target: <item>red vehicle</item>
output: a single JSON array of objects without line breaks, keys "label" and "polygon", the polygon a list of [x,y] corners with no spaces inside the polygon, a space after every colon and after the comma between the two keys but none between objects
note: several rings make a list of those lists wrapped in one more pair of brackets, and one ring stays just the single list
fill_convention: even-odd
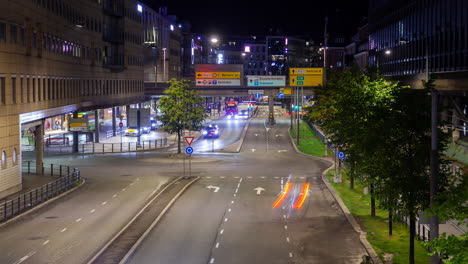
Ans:
[{"label": "red vehicle", "polygon": [[238,114],[238,102],[232,99],[230,100],[225,102],[225,109],[226,115],[228,118],[232,118]]}]

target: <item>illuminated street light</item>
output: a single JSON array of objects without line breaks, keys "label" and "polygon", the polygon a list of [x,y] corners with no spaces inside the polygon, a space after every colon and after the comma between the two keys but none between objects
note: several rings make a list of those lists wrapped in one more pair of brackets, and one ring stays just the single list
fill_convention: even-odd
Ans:
[{"label": "illuminated street light", "polygon": [[392,54],[391,53],[391,50],[385,50],[385,54],[388,55]]}]

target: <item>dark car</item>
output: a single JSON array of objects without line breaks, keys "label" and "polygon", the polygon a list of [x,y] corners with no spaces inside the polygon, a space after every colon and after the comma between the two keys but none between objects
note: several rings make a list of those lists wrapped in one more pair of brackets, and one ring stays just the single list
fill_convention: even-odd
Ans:
[{"label": "dark car", "polygon": [[249,111],[247,110],[242,110],[234,117],[237,119],[248,119],[249,117]]},{"label": "dark car", "polygon": [[219,130],[217,125],[207,125],[202,131],[203,137],[206,138],[218,138],[219,136]]}]

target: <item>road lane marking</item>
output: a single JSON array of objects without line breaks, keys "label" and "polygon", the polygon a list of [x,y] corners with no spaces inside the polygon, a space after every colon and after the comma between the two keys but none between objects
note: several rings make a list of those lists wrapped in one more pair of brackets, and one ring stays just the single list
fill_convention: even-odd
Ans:
[{"label": "road lane marking", "polygon": [[234,193],[233,196],[236,197],[236,193]]},{"label": "road lane marking", "polygon": [[133,182],[129,184],[131,185],[129,186],[131,186],[135,183]]},{"label": "road lane marking", "polygon": [[67,229],[68,228],[64,228],[59,232],[65,232]]},{"label": "road lane marking", "polygon": [[292,258],[293,256],[292,252],[289,252],[289,257]]},{"label": "road lane marking", "polygon": [[44,245],[45,245],[49,243],[50,241],[51,240],[46,240],[46,241],[41,244]]},{"label": "road lane marking", "polygon": [[310,185],[310,183],[303,183],[300,194],[298,196],[295,203],[294,202],[293,209],[299,210],[300,209],[301,209],[307,197],[308,192]]},{"label": "road lane marking", "polygon": [[220,176],[220,178],[225,178],[225,176]]},{"label": "road lane marking", "polygon": [[224,229],[221,229],[220,234],[223,234],[224,233]]},{"label": "road lane marking", "polygon": [[231,208],[230,209],[229,207],[228,212],[231,212]]},{"label": "road lane marking", "polygon": [[36,253],[36,251],[32,251],[30,252],[25,256],[24,256],[17,261],[13,263],[15,264],[17,264],[21,263]]},{"label": "road lane marking", "polygon": [[279,196],[278,196],[277,200],[273,203],[273,208],[277,208],[281,206],[281,205],[287,197],[289,194],[290,190],[292,186],[292,183],[287,183],[285,187]]},{"label": "road lane marking", "polygon": [[79,222],[82,220],[82,219],[83,218],[79,218],[74,221]]},{"label": "road lane marking", "polygon": [[211,264],[213,264],[215,259],[216,258],[211,258],[210,263]]},{"label": "road lane marking", "polygon": [[103,205],[107,204],[107,201],[106,201],[101,204]]},{"label": "road lane marking", "polygon": [[220,243],[218,242],[217,241],[215,248],[219,248]]},{"label": "road lane marking", "polygon": [[249,178],[249,179],[253,177],[251,176],[246,177]]},{"label": "road lane marking", "polygon": [[114,193],[113,198],[117,197],[117,194],[115,194]]},{"label": "road lane marking", "polygon": [[127,188],[123,188],[122,191],[125,191],[126,189]]},{"label": "road lane marking", "polygon": [[284,225],[284,229],[288,230],[286,229],[288,229],[287,225]]},{"label": "road lane marking", "polygon": [[237,188],[236,187],[235,193],[237,193],[239,189]]},{"label": "road lane marking", "polygon": [[289,244],[290,240],[289,237],[286,237],[286,240]]},{"label": "road lane marking", "polygon": [[243,178],[241,178],[240,177],[239,182],[242,182]]},{"label": "road lane marking", "polygon": [[224,222],[227,222],[228,220],[228,218],[226,218],[225,217]]},{"label": "road lane marking", "polygon": [[261,176],[260,178],[264,179],[265,177],[266,176]]},{"label": "road lane marking", "polygon": [[94,209],[90,211],[90,213],[94,213],[95,211],[95,209]]},{"label": "road lane marking", "polygon": [[206,178],[211,178],[211,176],[207,176]]}]

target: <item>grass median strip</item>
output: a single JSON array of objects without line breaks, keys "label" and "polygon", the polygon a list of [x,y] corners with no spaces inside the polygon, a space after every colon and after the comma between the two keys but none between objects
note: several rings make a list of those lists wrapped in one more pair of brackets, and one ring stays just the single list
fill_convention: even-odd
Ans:
[{"label": "grass median strip", "polygon": [[[333,178],[334,170],[330,170],[327,175],[329,182],[348,208],[361,227],[367,234],[367,239],[384,263],[390,263],[399,264],[408,263],[409,255],[409,231],[408,227],[394,219],[392,236],[388,236],[388,211],[381,209],[376,209],[376,217],[370,217],[370,195],[364,195],[363,192],[364,185],[355,179],[355,186],[353,190],[349,188],[350,184],[348,178],[344,177],[342,183],[334,183]],[[306,123],[301,122],[299,128],[299,146],[297,146],[297,129],[296,122],[290,132],[297,147],[303,153],[318,157],[324,157],[325,147],[323,143],[315,134]],[[415,244],[415,264],[424,264],[429,263],[429,258],[426,250],[418,240]],[[334,155],[332,152],[328,151],[328,155]]]},{"label": "grass median strip", "polygon": [[[370,216],[370,195],[363,195],[363,186],[359,181],[355,181],[355,185],[354,189],[350,189],[349,181],[345,176],[342,183],[335,183],[333,180],[334,171],[328,171],[327,178],[334,189],[342,199],[345,204],[361,227],[367,234],[367,239],[382,260],[392,260],[385,263],[392,263],[399,264],[408,263],[409,255],[409,232],[408,227],[394,219],[392,236],[388,236],[388,211],[377,208],[375,217]],[[429,258],[426,249],[422,247],[421,243],[415,241],[415,263],[425,264],[429,263]]]}]

